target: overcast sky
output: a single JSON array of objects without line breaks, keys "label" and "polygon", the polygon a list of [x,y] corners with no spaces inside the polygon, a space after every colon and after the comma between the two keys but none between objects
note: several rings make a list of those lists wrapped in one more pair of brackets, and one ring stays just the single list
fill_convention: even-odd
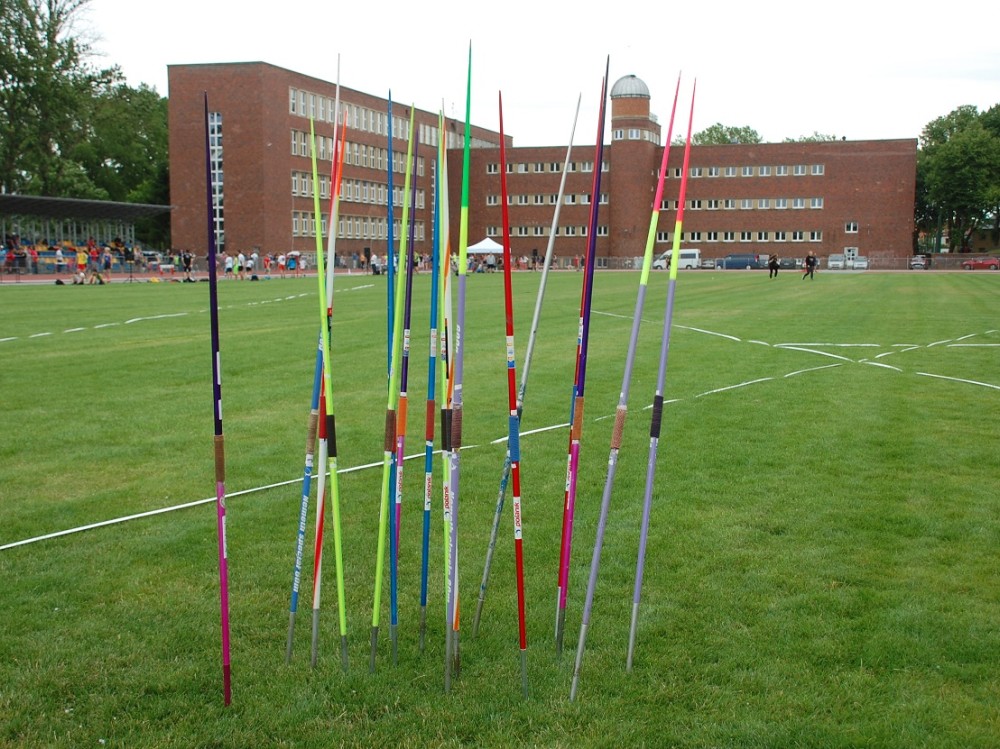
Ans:
[{"label": "overcast sky", "polygon": [[1000,4],[969,0],[905,5],[874,0],[808,4],[792,0],[689,2],[676,4],[638,0],[621,5],[512,0],[496,3],[336,3],[313,0],[260,4],[227,0],[178,0],[146,3],[133,0],[91,0],[78,30],[89,35],[100,67],[119,65],[131,85],[147,83],[166,96],[168,64],[262,61],[335,83],[339,58],[341,85],[430,111],[444,107],[449,116],[464,118],[468,47],[472,45],[472,121],[477,125],[498,130],[498,92],[503,94],[504,132],[519,146],[561,145],[568,141],[578,97],[582,97],[575,143],[594,143],[601,82],[609,58],[609,87],[622,76],[635,74],[649,86],[652,109],[666,132],[677,76],[683,76],[674,136],[685,133],[693,81],[697,79],[693,132],[718,124],[753,127],[767,142],[821,133],[851,140],[917,138],[928,122],[968,103],[983,111],[1000,102],[1000,54],[993,38],[1000,19]]}]

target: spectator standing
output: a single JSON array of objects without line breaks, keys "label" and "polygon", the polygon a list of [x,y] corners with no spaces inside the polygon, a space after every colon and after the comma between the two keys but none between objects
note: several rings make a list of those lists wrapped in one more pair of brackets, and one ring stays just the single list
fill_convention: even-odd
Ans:
[{"label": "spectator standing", "polygon": [[810,251],[805,259],[805,271],[803,275],[803,280],[807,277],[814,281],[814,274],[818,261],[814,251]]}]

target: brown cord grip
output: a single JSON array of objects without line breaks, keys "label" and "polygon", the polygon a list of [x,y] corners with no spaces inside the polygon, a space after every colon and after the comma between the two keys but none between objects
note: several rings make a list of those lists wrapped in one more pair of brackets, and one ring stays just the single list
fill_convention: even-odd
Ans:
[{"label": "brown cord grip", "polygon": [[384,452],[393,452],[395,448],[396,415],[394,410],[390,409],[386,412],[385,428],[384,447]]},{"label": "brown cord grip", "polygon": [[214,453],[215,465],[216,483],[225,483],[225,460],[224,435],[216,435],[214,438]]},{"label": "brown cord grip", "polygon": [[573,422],[571,430],[571,439],[577,441],[581,440],[582,432],[584,405],[584,400],[582,396],[577,396],[574,402],[574,413]]},{"label": "brown cord grip", "polygon": [[310,454],[314,454],[317,436],[318,422],[318,410],[311,410],[309,417],[306,445],[306,451]]},{"label": "brown cord grip", "polygon": [[615,420],[611,442],[611,448],[616,450],[620,449],[622,442],[626,416],[626,408],[623,406],[619,406],[616,412]]},{"label": "brown cord grip", "polygon": [[462,443],[462,408],[456,408],[452,410],[452,431],[451,448],[452,452],[460,450]]}]

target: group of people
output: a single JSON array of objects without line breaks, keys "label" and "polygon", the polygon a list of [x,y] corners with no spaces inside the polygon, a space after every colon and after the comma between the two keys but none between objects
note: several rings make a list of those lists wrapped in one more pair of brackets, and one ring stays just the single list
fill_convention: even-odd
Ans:
[{"label": "group of people", "polygon": [[[802,279],[809,278],[813,281],[816,268],[818,264],[818,259],[814,251],[810,251],[803,262],[803,274]],[[769,278],[776,278],[780,267],[780,260],[779,256],[775,254],[771,254],[768,259]]]},{"label": "group of people", "polygon": [[224,278],[240,280],[256,280],[258,270],[269,278],[273,269],[281,278],[286,278],[286,273],[298,277],[305,268],[305,264],[300,253],[296,252],[284,253],[260,253],[255,249],[248,254],[241,251],[235,254],[231,254],[225,251],[217,258]]}]

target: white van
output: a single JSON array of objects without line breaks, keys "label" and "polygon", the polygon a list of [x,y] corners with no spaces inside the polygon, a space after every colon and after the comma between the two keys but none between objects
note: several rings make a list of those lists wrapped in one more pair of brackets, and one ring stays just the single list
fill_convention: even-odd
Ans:
[{"label": "white van", "polygon": [[[681,248],[678,252],[678,269],[696,269],[700,267],[701,263],[701,253],[700,249],[694,248]],[[666,251],[655,258],[652,264],[652,269],[666,270],[669,266],[670,251]]]}]

